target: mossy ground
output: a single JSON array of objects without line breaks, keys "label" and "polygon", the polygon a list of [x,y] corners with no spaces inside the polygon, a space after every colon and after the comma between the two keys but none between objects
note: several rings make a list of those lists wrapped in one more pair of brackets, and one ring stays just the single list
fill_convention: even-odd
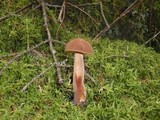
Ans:
[{"label": "mossy ground", "polygon": [[[83,106],[74,106],[72,102],[72,97],[73,95],[71,82],[72,76],[72,68],[62,68],[62,72],[65,79],[64,83],[61,85],[57,85],[56,71],[54,67],[47,72],[29,87],[26,92],[21,92],[22,87],[51,64],[53,61],[45,56],[35,56],[32,54],[28,54],[23,56],[17,61],[11,64],[8,69],[6,69],[0,79],[0,113],[1,119],[66,119],[70,120],[93,119],[107,119],[118,120],[123,119],[128,120],[132,119],[136,120],[140,119],[157,120],[160,118],[160,95],[159,91],[160,85],[160,55],[152,50],[152,49],[137,45],[137,44],[119,40],[111,41],[106,39],[101,41],[91,42],[94,48],[94,54],[90,56],[85,56],[86,69],[95,80],[95,83],[85,76],[85,83],[87,90],[87,103]],[[66,58],[68,58],[68,62],[66,64],[72,65],[72,59],[69,58],[73,55],[62,52],[63,56],[66,54]],[[0,66],[2,67],[4,61],[2,58]],[[65,49],[63,45],[61,49]]]},{"label": "mossy ground", "polygon": [[[62,67],[62,77],[64,78],[64,82],[61,86],[57,84],[57,76],[56,69],[53,67],[40,77],[32,84],[29,87],[25,92],[21,92],[22,88],[35,77],[49,67],[54,62],[49,51],[48,44],[43,45],[35,50],[22,56],[7,67],[0,76],[0,120],[39,120],[37,119],[45,120],[159,120],[160,116],[160,55],[150,48],[140,46],[135,43],[122,40],[117,40],[101,39],[103,40],[89,41],[92,45],[94,49],[94,54],[85,57],[85,64],[86,70],[93,78],[96,81],[94,82],[85,75],[85,84],[87,91],[87,103],[83,106],[74,106],[72,102],[73,96],[72,84],[71,84],[73,67]],[[4,16],[9,13],[11,16],[7,19],[0,22],[0,69],[10,60],[16,55],[10,56],[13,53],[18,53],[39,43],[47,38],[45,31],[42,13],[41,9],[35,9],[37,4],[33,5],[31,9],[27,9],[17,14],[13,12],[30,3],[28,0],[16,1],[10,1],[2,0],[0,6],[0,16]],[[66,60],[65,65],[73,65],[73,54],[68,54],[64,52],[64,46],[55,42],[54,48],[57,52],[56,56],[59,62]],[[79,31],[71,31],[71,28],[65,28],[59,31],[58,41],[67,42],[72,38],[79,37],[85,38],[86,35],[79,34]],[[58,18],[58,16],[53,9],[48,9],[47,14],[49,14],[49,26],[53,39],[56,38],[56,34],[59,23],[55,24],[52,19]],[[87,38],[88,41],[91,38]]]}]

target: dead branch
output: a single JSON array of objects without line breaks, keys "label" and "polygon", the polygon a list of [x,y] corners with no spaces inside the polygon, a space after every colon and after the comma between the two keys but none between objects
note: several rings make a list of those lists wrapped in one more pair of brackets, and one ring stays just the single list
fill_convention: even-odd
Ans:
[{"label": "dead branch", "polygon": [[126,58],[130,58],[130,56],[124,55],[109,55],[111,56],[107,56],[106,58],[110,58],[119,57]]},{"label": "dead branch", "polygon": [[[34,46],[29,49],[26,50],[22,52],[10,54],[8,55],[4,55],[0,56],[0,58],[11,57],[12,56],[16,56],[14,57],[6,63],[7,64],[3,67],[2,68],[0,71],[0,75],[2,75],[3,71],[12,63],[20,57],[24,55],[25,54],[26,54],[39,47],[44,44],[45,44],[51,40],[48,39],[44,41],[43,41],[40,43]],[[66,44],[63,42],[61,42],[57,40],[52,40],[53,42],[58,43],[64,45]]]},{"label": "dead branch", "polygon": [[[35,2],[33,2],[28,5],[20,9],[13,13],[15,14],[19,13],[33,5]],[[0,18],[0,22],[4,20],[9,18],[10,16],[11,18],[11,14],[7,14],[7,15]]]},{"label": "dead branch", "polygon": [[[0,60],[1,58],[6,58],[6,57],[13,57],[19,54],[22,54],[20,52],[17,52],[17,53],[5,54],[5,55],[2,55],[0,56]],[[66,43],[62,42],[61,41],[55,40],[52,39],[52,42],[57,43],[62,45],[66,45]],[[49,41],[48,39],[47,41]],[[33,49],[34,50],[35,48]],[[31,51],[33,51],[31,50]],[[40,44],[40,43],[39,43]],[[39,47],[39,46],[38,46]],[[37,47],[36,48],[37,48]],[[32,48],[31,48],[32,49]],[[26,50],[27,51],[27,50]],[[30,52],[30,51],[29,51]]]},{"label": "dead branch", "polygon": [[50,40],[55,43],[62,44],[60,45],[65,45],[67,44],[58,40],[52,40],[54,39]]},{"label": "dead branch", "polygon": [[85,69],[85,74],[89,79],[95,83],[96,83],[96,82],[93,77],[90,77],[92,76],[88,73],[87,72]]},{"label": "dead branch", "polygon": [[[26,91],[26,90],[28,88],[30,84],[32,84],[34,81],[38,80],[38,78],[45,74],[51,68],[56,65],[56,63],[52,63],[48,68],[45,69],[44,71],[41,72],[41,73],[32,79],[29,83],[26,83],[26,85],[21,89],[22,92]],[[59,67],[65,67],[66,68],[66,67],[71,67],[71,66],[67,65],[65,63],[67,60],[65,60],[63,61],[59,64]],[[65,64],[65,65],[64,64]]]},{"label": "dead branch", "polygon": [[160,31],[154,35],[153,34],[153,38],[152,36],[149,40],[146,40],[148,41],[143,44],[145,45],[151,41],[152,40],[156,38],[160,33]]},{"label": "dead branch", "polygon": [[[30,82],[26,83],[26,85],[21,89],[21,93],[22,92],[26,91],[29,86],[34,82],[37,80],[38,80],[38,78],[45,74],[45,73],[55,65],[55,63],[52,64],[46,69],[40,73],[40,74],[33,78]],[[90,76],[90,74],[85,71],[85,75],[95,83],[97,82]],[[66,66],[63,65],[60,65],[60,67],[72,67],[68,65],[67,66],[65,65]]]},{"label": "dead branch", "polygon": [[12,54],[8,54],[2,55],[1,54],[0,59],[3,58],[16,56],[16,55],[20,53],[10,53]]},{"label": "dead branch", "polygon": [[59,66],[57,65],[59,64],[56,56],[56,52],[53,48],[52,39],[48,24],[47,14],[46,13],[45,4],[44,0],[40,0],[40,3],[42,7],[43,17],[44,21],[44,25],[46,29],[47,34],[49,42],[49,45],[50,51],[52,54],[55,64],[57,71],[58,78],[58,82],[60,85],[63,81],[62,77],[61,76],[61,70]]},{"label": "dead branch", "polygon": [[62,5],[58,19],[58,20],[60,23],[60,24],[57,30],[56,35],[58,39],[58,34],[61,27],[63,23],[65,16],[66,2],[66,0],[64,0]]},{"label": "dead branch", "polygon": [[[94,3],[88,3],[77,5],[76,6],[80,7],[87,6],[98,5],[99,3],[100,2],[96,2]],[[45,6],[57,8],[61,8],[63,6],[57,5],[53,5],[48,3],[44,3],[47,5]]]},{"label": "dead branch", "polygon": [[67,3],[67,4],[77,9],[85,14],[92,20],[97,24],[96,20],[92,17],[86,12],[77,6],[72,4],[68,2]]},{"label": "dead branch", "polygon": [[15,57],[8,61],[4,67],[0,70],[0,74],[1,76],[3,72],[8,66],[9,65],[19,58],[20,57],[25,54],[35,49],[36,48],[37,48],[42,45],[50,41],[51,40],[47,40],[45,41],[44,41],[38,44],[33,47],[22,52],[21,52],[15,56]]},{"label": "dead branch", "polygon": [[40,7],[41,7],[41,5],[37,5],[37,6],[27,13],[25,14],[28,15]]},{"label": "dead branch", "polygon": [[58,21],[61,23],[62,23],[65,15],[66,2],[66,0],[64,0],[62,4],[62,6],[58,17]]},{"label": "dead branch", "polygon": [[103,5],[101,0],[100,5],[100,10],[105,23],[108,28],[110,27],[106,18],[105,17],[103,10]]},{"label": "dead branch", "polygon": [[92,3],[88,3],[77,5],[76,6],[80,7],[84,6],[88,6],[97,5],[99,4],[99,2],[96,2]]},{"label": "dead branch", "polygon": [[61,8],[63,6],[49,4],[50,3],[45,3],[46,6],[51,7],[57,8]]},{"label": "dead branch", "polygon": [[51,68],[56,64],[54,63],[52,64],[48,67],[48,68],[43,71],[38,75],[35,77],[28,83],[21,89],[21,92],[27,91],[26,90],[29,86],[31,84],[35,81],[40,77],[43,75]]},{"label": "dead branch", "polygon": [[122,14],[121,13],[119,17],[118,17],[109,25],[110,27],[107,26],[94,37],[93,40],[94,40],[102,36],[113,27],[114,24],[118,22],[121,18],[125,16],[138,6],[145,0],[135,0]]}]

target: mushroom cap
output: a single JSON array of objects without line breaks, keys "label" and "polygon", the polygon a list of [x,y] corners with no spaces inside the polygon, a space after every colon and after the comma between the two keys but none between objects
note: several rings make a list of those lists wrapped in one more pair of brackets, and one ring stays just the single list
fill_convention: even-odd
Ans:
[{"label": "mushroom cap", "polygon": [[66,44],[65,51],[67,52],[78,53],[85,54],[89,54],[93,53],[93,49],[89,42],[88,42],[83,39],[79,38],[76,38],[72,40]]}]

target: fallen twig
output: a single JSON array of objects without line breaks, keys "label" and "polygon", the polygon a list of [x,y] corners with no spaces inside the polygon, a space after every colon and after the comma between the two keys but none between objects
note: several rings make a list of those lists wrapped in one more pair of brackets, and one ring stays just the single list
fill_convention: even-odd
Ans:
[{"label": "fallen twig", "polygon": [[[96,2],[94,3],[88,3],[77,5],[76,6],[80,7],[87,6],[98,5],[99,3],[100,2]],[[53,5],[48,3],[44,3],[47,5],[45,6],[57,8],[61,8],[63,6],[57,5]]]},{"label": "fallen twig", "polygon": [[53,48],[52,39],[50,31],[48,25],[48,21],[45,7],[45,3],[44,0],[40,0],[40,1],[42,8],[44,22],[44,26],[45,26],[48,38],[49,42],[49,44],[50,52],[51,52],[56,66],[58,78],[58,82],[60,85],[63,81],[62,77],[61,76],[61,70],[59,66],[57,65],[59,64],[55,54],[56,54],[56,52]]},{"label": "fallen twig", "polygon": [[106,57],[107,58],[117,57],[121,57],[124,58],[122,57],[126,58],[130,58],[130,56],[124,55],[111,55]]},{"label": "fallen twig", "polygon": [[35,77],[28,83],[21,89],[22,92],[26,91],[26,90],[29,86],[31,84],[35,81],[40,77],[46,73],[49,69],[55,65],[55,63],[53,63],[53,64],[48,67],[48,68],[43,71],[38,75]]},{"label": "fallen twig", "polygon": [[[0,58],[13,57],[13,56],[16,56],[16,55],[21,54],[20,52],[17,52],[17,53],[10,53],[10,54],[0,55]],[[55,40],[52,39],[52,42],[57,43],[62,45],[66,45],[66,43],[62,42],[61,41]],[[46,40],[49,41],[49,40]],[[33,49],[31,48],[31,49]],[[31,51],[33,51],[31,50]],[[39,43],[40,44],[40,43]],[[39,47],[39,46],[38,46]],[[37,48],[37,47],[36,47]],[[27,51],[27,50],[26,50]]]},{"label": "fallen twig", "polygon": [[101,0],[100,5],[100,10],[105,23],[108,28],[110,27],[106,18],[105,17],[103,10],[103,5]]},{"label": "fallen twig", "polygon": [[27,13],[25,14],[28,15],[40,7],[41,7],[41,5],[37,5],[37,6]]},{"label": "fallen twig", "polygon": [[118,21],[123,17],[129,13],[140,4],[145,0],[135,0],[121,15],[120,13],[120,16],[115,19],[109,26],[110,27],[107,26],[94,37],[93,40],[94,40],[102,36],[103,34],[104,36],[104,33],[111,29],[116,22],[117,24],[117,20]]},{"label": "fallen twig", "polygon": [[[34,4],[36,2],[33,2],[28,5],[16,11],[14,14],[16,14],[23,11],[24,10],[28,8]],[[7,15],[0,18],[0,22],[4,20],[9,18],[11,15],[12,14],[7,14]]]},{"label": "fallen twig", "polygon": [[10,53],[12,54],[8,54],[2,55],[1,54],[0,59],[3,58],[16,56],[16,55],[20,53]]},{"label": "fallen twig", "polygon": [[61,8],[63,6],[58,5],[54,5],[47,3],[45,3],[46,6],[51,7],[57,8]]},{"label": "fallen twig", "polygon": [[92,78],[94,77],[90,77],[92,76],[88,73],[86,72],[88,71],[85,71],[85,75],[89,78],[91,79],[91,82],[92,80],[95,84],[97,82]]},{"label": "fallen twig", "polygon": [[85,14],[97,24],[96,20],[92,17],[86,12],[82,9],[77,6],[72,4],[68,2],[67,3],[67,4],[77,9]]},{"label": "fallen twig", "polygon": [[51,40],[47,40],[45,41],[44,41],[31,48],[19,53],[19,54],[16,55],[16,56],[6,63],[6,64],[0,71],[0,75],[2,75],[4,69],[5,70],[8,66],[9,65],[15,61],[17,59],[23,55],[27,53],[40,46],[50,41]]},{"label": "fallen twig", "polygon": [[66,0],[64,0],[62,4],[62,5],[58,18],[58,20],[61,24],[63,22],[65,15],[66,2]]},{"label": "fallen twig", "polygon": [[85,6],[98,5],[99,3],[100,2],[95,2],[93,3],[88,3],[77,5],[76,6],[80,7]]},{"label": "fallen twig", "polygon": [[[35,81],[40,77],[43,75],[51,68],[55,65],[56,65],[56,63],[52,63],[48,68],[43,71],[38,75],[32,79],[29,83],[25,83],[27,84],[21,89],[22,92],[26,91],[26,90],[29,86],[31,84]],[[59,65],[58,63],[59,67],[66,67],[64,68],[69,67],[73,67],[69,65],[64,65],[66,61],[65,59],[64,61],[62,61]]]},{"label": "fallen twig", "polygon": [[151,41],[151,40],[156,38],[160,33],[160,31],[157,33],[152,37],[148,40],[146,40],[148,41],[143,44],[145,45]]},{"label": "fallen twig", "polygon": [[52,39],[51,41],[55,43],[58,43],[62,45],[66,45],[66,43],[62,42],[61,41]]},{"label": "fallen twig", "polygon": [[[26,83],[26,85],[21,89],[21,93],[22,92],[26,91],[29,86],[40,77],[43,75],[50,69],[55,65],[55,63],[51,65],[49,67],[43,71],[38,75],[31,80],[30,82]],[[89,75],[90,74],[85,71],[85,75],[89,78],[95,83],[97,82]],[[60,67],[72,67],[68,65],[63,66],[65,65],[60,65]]]},{"label": "fallen twig", "polygon": [[65,16],[66,2],[66,0],[64,0],[62,5],[58,19],[58,20],[60,23],[60,24],[57,30],[56,35],[58,39],[58,33],[63,23]]}]

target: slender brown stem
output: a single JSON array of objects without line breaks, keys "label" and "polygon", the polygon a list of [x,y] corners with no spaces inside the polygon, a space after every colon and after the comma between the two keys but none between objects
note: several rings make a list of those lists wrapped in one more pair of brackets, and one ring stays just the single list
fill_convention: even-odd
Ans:
[{"label": "slender brown stem", "polygon": [[74,60],[74,65],[73,78],[73,82],[74,98],[74,104],[77,105],[81,104],[81,103],[85,102],[86,98],[86,90],[84,84],[84,65],[83,54],[77,53],[75,53]]}]

